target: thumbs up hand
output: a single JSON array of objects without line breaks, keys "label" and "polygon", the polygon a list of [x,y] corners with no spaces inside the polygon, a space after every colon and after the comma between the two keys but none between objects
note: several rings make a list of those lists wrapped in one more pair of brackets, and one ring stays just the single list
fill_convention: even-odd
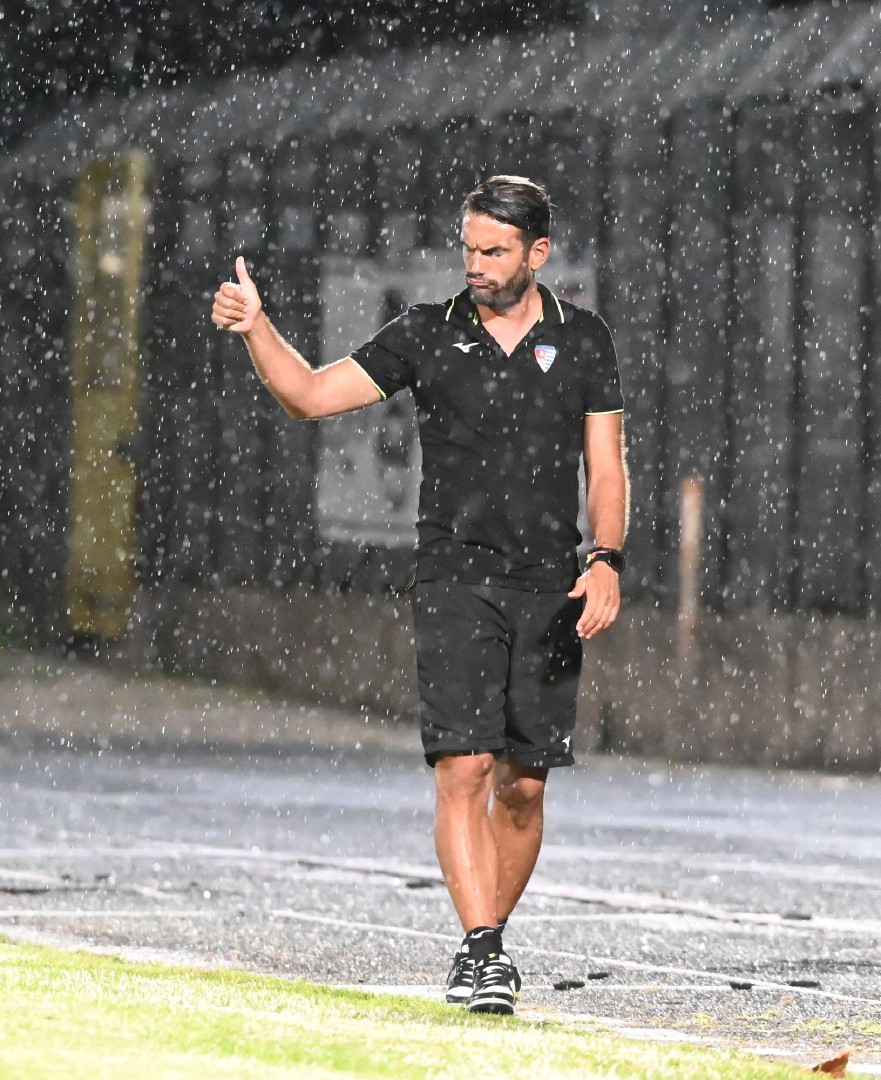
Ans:
[{"label": "thumbs up hand", "polygon": [[224,282],[215,294],[211,320],[220,328],[247,335],[253,328],[256,319],[262,308],[262,303],[256,287],[247,270],[244,258],[240,256],[236,260],[235,266],[238,282]]}]

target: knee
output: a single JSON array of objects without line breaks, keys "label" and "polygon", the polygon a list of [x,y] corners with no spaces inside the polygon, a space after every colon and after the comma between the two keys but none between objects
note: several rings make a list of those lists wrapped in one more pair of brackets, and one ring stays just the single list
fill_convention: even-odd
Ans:
[{"label": "knee", "polygon": [[478,754],[476,755],[450,755],[442,757],[435,763],[435,779],[438,801],[467,801],[488,799],[494,768],[494,758],[492,754]]},{"label": "knee", "polygon": [[508,777],[496,785],[494,792],[495,800],[505,808],[515,824],[525,826],[534,820],[536,816],[542,814],[545,786],[544,781],[528,777]]}]

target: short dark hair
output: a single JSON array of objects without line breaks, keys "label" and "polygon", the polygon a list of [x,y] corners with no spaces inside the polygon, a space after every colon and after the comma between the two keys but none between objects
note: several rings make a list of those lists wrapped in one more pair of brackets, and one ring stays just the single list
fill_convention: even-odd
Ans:
[{"label": "short dark hair", "polygon": [[530,246],[536,239],[549,237],[552,205],[546,190],[538,184],[525,177],[509,175],[496,175],[486,180],[466,196],[462,206],[462,214],[483,214],[503,223],[510,224],[521,230],[525,242]]}]

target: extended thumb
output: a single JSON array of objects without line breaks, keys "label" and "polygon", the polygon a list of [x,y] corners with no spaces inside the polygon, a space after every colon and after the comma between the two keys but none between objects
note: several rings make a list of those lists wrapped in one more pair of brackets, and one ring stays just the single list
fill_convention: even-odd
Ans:
[{"label": "extended thumb", "polygon": [[240,284],[242,285],[249,284],[253,285],[252,280],[247,270],[244,257],[240,256],[236,259],[235,267],[237,276]]}]

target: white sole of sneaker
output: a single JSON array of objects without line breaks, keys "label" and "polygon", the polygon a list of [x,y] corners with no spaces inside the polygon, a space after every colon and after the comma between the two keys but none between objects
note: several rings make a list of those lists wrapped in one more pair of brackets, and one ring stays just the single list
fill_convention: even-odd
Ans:
[{"label": "white sole of sneaker", "polygon": [[513,1014],[515,1005],[509,998],[495,997],[485,997],[475,1002],[466,1004],[468,1012],[499,1014]]}]

